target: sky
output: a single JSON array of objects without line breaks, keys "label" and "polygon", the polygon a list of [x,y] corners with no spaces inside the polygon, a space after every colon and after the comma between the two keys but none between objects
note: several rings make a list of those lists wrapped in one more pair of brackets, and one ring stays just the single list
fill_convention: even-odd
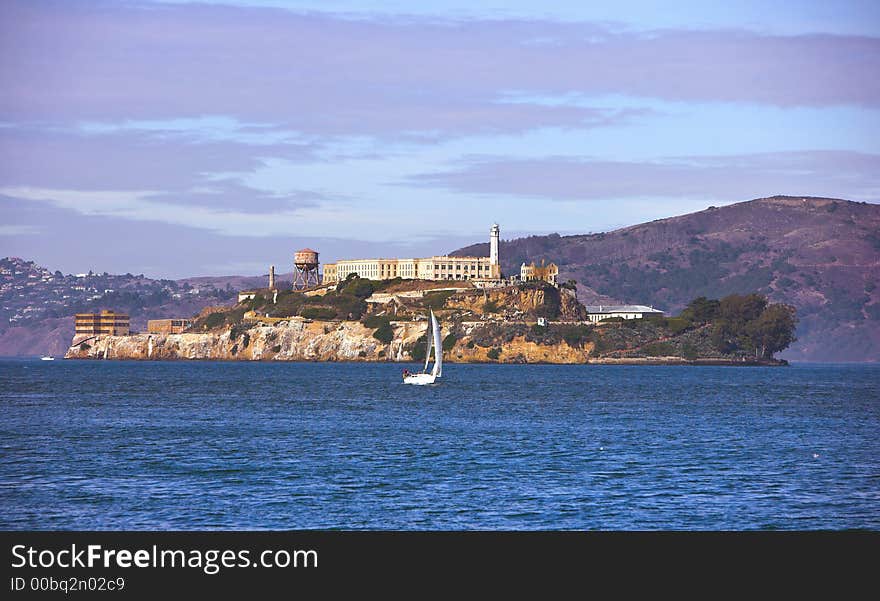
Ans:
[{"label": "sky", "polygon": [[162,1],[3,0],[0,14],[0,256],[19,256],[65,272],[143,273],[153,278],[266,273],[270,264],[288,272],[294,250],[308,246],[320,251],[322,262],[359,257],[426,257],[487,240],[491,223],[499,222],[504,239],[534,234],[598,232],[729,203],[778,194],[824,196],[880,203],[880,1],[680,2],[624,1],[609,3],[508,0],[431,2],[336,0],[289,2],[281,0]]}]

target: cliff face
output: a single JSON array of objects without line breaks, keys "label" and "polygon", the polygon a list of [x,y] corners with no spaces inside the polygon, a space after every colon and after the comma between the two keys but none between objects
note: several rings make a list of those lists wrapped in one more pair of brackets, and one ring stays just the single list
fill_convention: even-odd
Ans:
[{"label": "cliff face", "polygon": [[424,333],[425,324],[409,324],[395,328],[395,338],[390,345],[385,345],[372,336],[373,331],[356,322],[312,322],[301,320],[292,320],[273,325],[255,325],[243,331],[234,328],[219,332],[171,334],[141,334],[129,336],[102,336],[89,340],[83,345],[78,345],[76,338],[65,358],[159,360],[191,359],[196,360],[269,360],[310,361],[347,361],[384,360],[391,352],[394,359],[403,360],[403,347]]},{"label": "cliff face", "polygon": [[[255,325],[243,331],[233,328],[222,332],[171,334],[142,334],[127,336],[102,336],[86,340],[83,345],[76,339],[64,358],[85,359],[172,360],[266,360],[301,361],[413,361],[412,350],[425,344],[426,322],[398,322],[393,325],[394,337],[388,345],[373,337],[373,330],[365,327],[359,322],[314,322],[292,320],[273,325]],[[442,336],[447,336],[454,328],[461,336],[451,350],[444,351],[444,358],[451,362],[554,363],[585,363],[593,346],[573,347],[564,342],[548,345],[526,340],[523,335],[515,336],[496,347],[475,346],[470,335],[482,324],[459,324],[442,328]],[[503,347],[503,351],[495,359],[491,355],[493,349]]]},{"label": "cliff face", "polygon": [[577,302],[574,292],[549,286],[537,286],[532,288],[508,287],[485,290],[472,289],[458,292],[447,300],[445,306],[450,309],[468,311],[477,315],[483,315],[491,313],[500,313],[516,315],[535,315],[572,321],[581,321],[587,319],[585,307]]}]

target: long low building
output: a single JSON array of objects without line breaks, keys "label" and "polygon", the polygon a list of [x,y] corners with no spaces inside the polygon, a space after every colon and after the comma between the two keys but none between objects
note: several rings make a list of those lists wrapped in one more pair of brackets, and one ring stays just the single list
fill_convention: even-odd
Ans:
[{"label": "long low building", "polygon": [[184,332],[192,326],[192,320],[183,318],[174,318],[170,319],[164,319],[148,320],[147,325],[147,329],[149,333],[166,334],[175,334]]},{"label": "long low building", "polygon": [[352,274],[365,279],[382,280],[398,278],[407,279],[440,280],[501,280],[501,273],[498,252],[500,233],[499,225],[494,224],[490,231],[490,257],[467,257],[435,256],[427,258],[400,259],[396,258],[363,259],[341,260],[335,263],[324,264],[323,283],[330,284],[342,281]]},{"label": "long low building", "polygon": [[466,257],[434,256],[436,257],[413,259],[366,259],[346,260],[333,264],[326,264],[324,268],[323,283],[334,283],[344,280],[351,274],[355,274],[359,277],[375,280],[381,280],[399,278],[405,279],[450,280],[500,279],[500,266],[491,264],[489,257]]},{"label": "long low building", "polygon": [[663,316],[664,312],[649,306],[637,305],[603,305],[591,306],[586,306],[589,321],[596,322],[611,318],[634,319],[639,319],[652,316]]}]

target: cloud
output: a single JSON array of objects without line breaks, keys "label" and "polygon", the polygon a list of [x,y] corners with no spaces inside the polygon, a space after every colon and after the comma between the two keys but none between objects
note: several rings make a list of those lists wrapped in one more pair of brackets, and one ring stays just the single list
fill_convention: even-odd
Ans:
[{"label": "cloud", "polygon": [[[322,263],[346,257],[383,256],[428,256],[471,244],[486,237],[445,236],[405,239],[390,237],[382,242],[354,238],[346,239],[334,237],[332,231],[315,229],[312,234],[273,233],[262,237],[249,236],[245,231],[222,233],[178,223],[147,221],[134,225],[128,219],[109,214],[83,214],[69,207],[6,196],[0,193],[0,211],[6,223],[0,227],[0,256],[20,256],[35,260],[50,269],[76,273],[90,270],[115,273],[144,273],[150,276],[179,278],[200,275],[265,274],[269,264],[274,264],[280,273],[291,268],[293,252],[298,248],[309,247],[319,250]],[[33,235],[33,228],[39,228],[40,235]]]},{"label": "cloud", "polygon": [[464,166],[449,171],[423,174],[409,179],[405,184],[442,188],[460,192],[569,200],[599,200],[621,198],[703,198],[723,200],[739,200],[776,194],[805,194],[877,201],[880,197],[880,155],[843,151],[802,151],[752,154],[748,155],[675,157],[654,161],[631,162],[551,157],[540,159],[507,160],[502,158],[473,157]]},{"label": "cloud", "polygon": [[780,106],[880,105],[880,57],[880,38],[816,34],[792,36],[766,35],[744,31],[623,31],[590,24],[516,20],[441,21],[428,19],[348,20],[328,15],[300,14],[270,8],[124,3],[64,3],[11,0],[0,7],[1,34],[0,71],[5,94],[0,97],[0,114],[17,121],[161,119],[220,114],[251,122],[271,122],[296,131],[324,135],[398,135],[405,132],[440,132],[447,136],[478,132],[521,131],[538,127],[579,127],[597,120],[595,108],[502,102],[509,89],[541,94],[619,94],[688,101],[758,102]]}]

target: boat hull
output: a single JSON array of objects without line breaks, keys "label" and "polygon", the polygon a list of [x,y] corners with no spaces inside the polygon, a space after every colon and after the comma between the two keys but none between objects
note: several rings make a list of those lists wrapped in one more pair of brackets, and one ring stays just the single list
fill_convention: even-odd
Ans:
[{"label": "boat hull", "polygon": [[425,385],[434,384],[436,379],[435,375],[428,373],[422,374],[414,374],[408,375],[404,377],[403,384],[421,385]]}]

